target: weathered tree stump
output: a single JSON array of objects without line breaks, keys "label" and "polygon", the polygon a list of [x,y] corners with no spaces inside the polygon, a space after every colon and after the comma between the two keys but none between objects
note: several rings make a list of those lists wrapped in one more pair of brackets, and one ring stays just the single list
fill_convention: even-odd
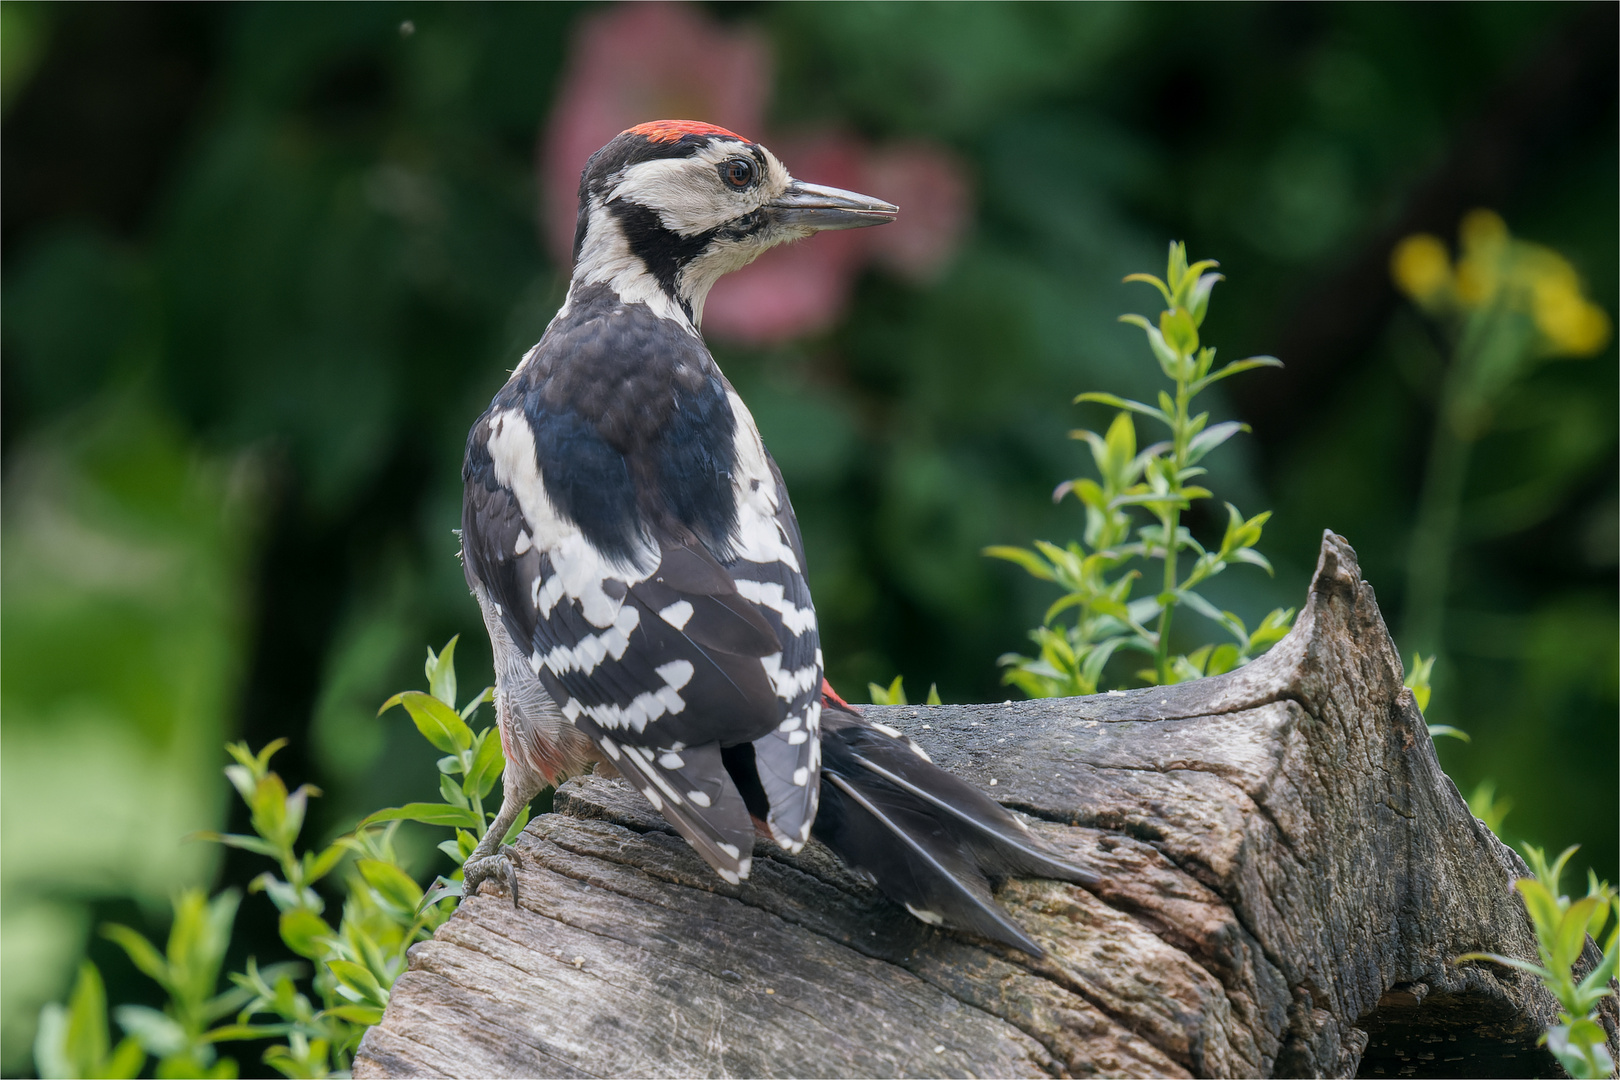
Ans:
[{"label": "weathered tree stump", "polygon": [[[1308,599],[1291,634],[1257,662],[1231,674],[1175,686],[1073,699],[967,706],[870,708],[867,713],[907,732],[944,765],[1023,812],[1055,849],[1104,878],[1098,891],[1044,880],[1009,880],[997,896],[1049,952],[1044,961],[924,926],[855,881],[821,848],[792,857],[761,840],[749,882],[725,886],[630,788],[592,777],[569,782],[521,838],[520,907],[492,888],[465,902],[432,940],[415,946],[383,1019],[362,1041],[355,1076],[959,1076],[1561,1075],[1537,1039],[1557,1007],[1537,981],[1487,964],[1453,965],[1452,956],[1478,949],[1534,958],[1533,933],[1509,882],[1526,868],[1475,818],[1441,768],[1373,596],[1348,544],[1328,533]],[[1612,998],[1604,1018],[1618,1057]]]}]

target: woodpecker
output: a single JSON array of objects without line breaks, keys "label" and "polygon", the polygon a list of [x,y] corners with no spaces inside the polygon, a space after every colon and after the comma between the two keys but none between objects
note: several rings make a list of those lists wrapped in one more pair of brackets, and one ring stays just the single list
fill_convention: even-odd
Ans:
[{"label": "woodpecker", "polygon": [[562,307],[469,433],[463,471],[462,554],[467,581],[481,608],[495,657],[497,718],[505,759],[502,809],[464,868],[465,896],[493,877],[517,892],[501,839],[534,794],[592,766],[633,784],[725,882],[748,878],[756,830],[794,853],[814,835],[923,922],[968,930],[1037,955],[1041,950],[991,898],[989,880],[1018,872],[1092,884],[1091,876],[1046,852],[1014,814],[941,769],[899,731],[866,721],[827,686],[803,547],[788,492],[749,412],[708,351],[700,332],[705,298],[716,281],[775,245],[825,230],[864,227],[893,221],[898,207],[864,195],[796,180],[768,149],[720,127],[692,121],[659,121],[631,127],[592,155],[582,174],[571,280]]}]

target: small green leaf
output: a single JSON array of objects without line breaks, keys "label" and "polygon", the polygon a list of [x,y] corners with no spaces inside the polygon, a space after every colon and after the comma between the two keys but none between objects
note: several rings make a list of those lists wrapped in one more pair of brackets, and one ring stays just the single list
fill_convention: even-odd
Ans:
[{"label": "small green leaf", "polygon": [[373,1006],[367,1006],[355,1004],[346,1004],[337,1006],[322,1013],[323,1016],[333,1016],[346,1021],[363,1026],[374,1026],[382,1021],[383,1009]]},{"label": "small green leaf", "polygon": [[1586,940],[1588,922],[1601,904],[1600,897],[1588,896],[1572,903],[1562,916],[1557,926],[1550,958],[1555,969],[1568,970],[1579,956]]},{"label": "small green leaf", "polygon": [[464,896],[464,881],[457,879],[447,879],[441,876],[435,881],[433,885],[423,896],[418,907],[418,911],[425,909],[447,898],[459,898]]},{"label": "small green leaf", "polygon": [[480,800],[487,796],[503,772],[505,763],[499,731],[489,727],[480,737],[482,741],[476,746],[472,766],[464,788],[470,794],[475,794]]},{"label": "small green leaf", "polygon": [[388,821],[405,820],[416,821],[424,824],[470,828],[478,828],[483,824],[472,810],[439,803],[409,803],[402,807],[383,809],[369,815],[358,824],[357,829]]},{"label": "small green leaf", "polygon": [[488,686],[481,693],[471,700],[460,710],[460,714],[464,720],[469,720],[472,715],[482,704],[494,702],[494,686]]},{"label": "small green leaf", "polygon": [[471,804],[469,799],[460,786],[449,776],[441,774],[439,778],[440,793],[445,802],[453,806],[464,808],[470,808]]},{"label": "small green leaf", "polygon": [[1544,948],[1550,953],[1562,913],[1556,899],[1544,883],[1534,878],[1520,878],[1513,883],[1522,895],[1538,938]]},{"label": "small green leaf", "polygon": [[429,648],[425,671],[432,696],[448,707],[454,710],[457,688],[453,657],[459,635],[452,637],[441,652],[437,655]]},{"label": "small green leaf", "polygon": [[373,859],[361,859],[356,865],[365,881],[387,902],[405,911],[414,912],[422,897],[422,889],[397,865]]},{"label": "small green leaf", "polygon": [[107,924],[102,927],[102,935],[120,946],[140,971],[167,989],[171,984],[168,961],[144,936],[125,926],[118,924]]},{"label": "small green leaf", "polygon": [[887,689],[876,683],[868,683],[869,694],[873,705],[904,705],[908,704],[903,688],[903,680],[901,676],[896,676]]},{"label": "small green leaf", "polygon": [[1162,312],[1159,319],[1159,330],[1164,341],[1177,355],[1177,379],[1185,378],[1185,358],[1196,352],[1199,346],[1198,329],[1191,316],[1182,308]]},{"label": "small green leaf", "polygon": [[343,988],[347,990],[354,1000],[379,1006],[386,1006],[389,994],[381,986],[372,972],[362,965],[346,959],[334,959],[327,961],[327,966]]},{"label": "small green leaf", "polygon": [[924,703],[929,706],[938,706],[942,704],[936,683],[931,683],[929,691]]},{"label": "small green leaf", "polygon": [[508,830],[502,842],[507,845],[514,843],[528,823],[530,815],[530,809],[526,804]]},{"label": "small green leaf", "polygon": [[1250,430],[1247,425],[1237,422],[1223,422],[1207,428],[1196,435],[1188,442],[1187,464],[1195,463],[1236,434]]},{"label": "small green leaf", "polygon": [[1056,580],[1055,575],[1049,565],[1035,553],[1023,548],[999,545],[982,548],[980,553],[986,556],[1012,562],[1022,567],[1033,576],[1039,579],[1051,581]]},{"label": "small green leaf", "polygon": [[1261,356],[1233,362],[1206,376],[1191,383],[1188,388],[1188,394],[1195,395],[1216,382],[1238,373],[1260,367],[1283,367],[1282,362],[1273,357]]},{"label": "small green leaf", "polygon": [[459,753],[471,747],[473,733],[457,712],[437,698],[419,691],[406,691],[389,699],[379,711],[384,711],[396,704],[402,704],[423,736],[443,753]]},{"label": "small green leaf", "polygon": [[69,998],[65,1017],[66,1021],[59,1045],[69,1071],[58,1074],[64,1076],[84,1075],[100,1066],[107,1055],[109,1040],[107,1025],[107,1008],[104,984],[98,969],[90,960],[80,962],[77,978]]},{"label": "small green leaf", "polygon": [[178,1022],[164,1013],[149,1007],[137,1005],[120,1005],[113,1010],[113,1015],[120,1026],[130,1035],[137,1039],[144,1049],[153,1056],[164,1057],[180,1053],[187,1047],[188,1039],[185,1031]]},{"label": "small green leaf", "polygon": [[306,908],[295,908],[281,912],[279,922],[279,932],[283,941],[291,950],[299,955],[316,960],[324,958],[330,951],[328,943],[335,935],[330,925],[316,913]]},{"label": "small green leaf", "polygon": [[1551,977],[1551,973],[1540,965],[1495,953],[1473,952],[1460,955],[1455,958],[1455,963],[1478,961],[1485,961],[1509,967],[1547,979]]},{"label": "small green leaf", "polygon": [[147,1055],[138,1040],[132,1037],[125,1037],[116,1047],[96,1074],[97,1080],[132,1080],[139,1076]]},{"label": "small green leaf", "polygon": [[345,849],[333,843],[317,855],[305,854],[304,885],[311,885],[320,880],[330,873],[344,855]]},{"label": "small green leaf", "polygon": [[1426,712],[1430,700],[1432,672],[1435,656],[1426,659],[1415,653],[1411,667],[1403,683],[1412,693],[1420,712]]},{"label": "small green leaf", "polygon": [[1439,724],[1429,724],[1426,729],[1432,738],[1448,737],[1457,739],[1465,743],[1471,742],[1471,738],[1466,731],[1449,725]]},{"label": "small green leaf", "polygon": [[1170,290],[1163,281],[1153,275],[1142,273],[1132,273],[1123,279],[1123,283],[1141,282],[1151,284],[1161,293],[1167,306],[1173,304],[1173,298]]},{"label": "small green leaf", "polygon": [[1223,275],[1211,273],[1199,274],[1195,282],[1188,291],[1185,305],[1195,324],[1201,326],[1207,312],[1210,296],[1214,285],[1224,279]]},{"label": "small green leaf", "polygon": [[291,842],[285,835],[288,817],[288,793],[282,780],[277,774],[271,773],[259,778],[251,803],[251,820],[256,831],[266,840],[280,848]]},{"label": "small green leaf", "polygon": [[223,845],[245,850],[271,858],[277,857],[279,849],[262,838],[237,834],[222,834],[215,832],[198,832],[187,838],[218,843]]},{"label": "small green leaf", "polygon": [[1100,392],[1087,392],[1077,395],[1073,400],[1074,404],[1093,402],[1107,405],[1154,418],[1168,425],[1172,423],[1169,415],[1144,403],[1122,398],[1116,395]]},{"label": "small green leaf", "polygon": [[239,764],[224,767],[224,773],[243,801],[251,805],[257,780],[251,767]]}]

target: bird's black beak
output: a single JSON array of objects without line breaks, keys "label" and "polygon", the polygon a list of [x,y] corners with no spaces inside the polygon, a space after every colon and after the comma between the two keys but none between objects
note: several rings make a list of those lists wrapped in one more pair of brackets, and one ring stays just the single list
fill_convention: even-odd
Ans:
[{"label": "bird's black beak", "polygon": [[793,181],[783,195],[767,204],[776,223],[784,227],[817,231],[856,228],[887,223],[896,217],[899,209],[895,205],[867,196],[844,190],[797,181]]}]

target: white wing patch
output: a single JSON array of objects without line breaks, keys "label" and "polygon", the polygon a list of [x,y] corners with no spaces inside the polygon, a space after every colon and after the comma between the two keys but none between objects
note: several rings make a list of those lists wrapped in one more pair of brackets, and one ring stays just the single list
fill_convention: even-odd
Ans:
[{"label": "white wing patch", "polygon": [[821,673],[819,665],[813,664],[794,671],[785,671],[781,669],[781,653],[775,653],[762,658],[761,662],[776,691],[778,697],[786,701],[792,701],[820,684]]},{"label": "white wing patch", "polygon": [[[655,669],[670,687],[676,690],[684,688],[696,672],[694,666],[689,660],[679,659],[660,666]],[[682,766],[675,765],[668,767],[677,768]]]},{"label": "white wing patch", "polygon": [[[583,714],[605,729],[629,729],[639,734],[652,722],[663,716],[679,714],[685,710],[686,703],[679,693],[693,677],[695,669],[692,663],[683,659],[661,665],[656,670],[666,685],[656,690],[641,693],[624,706],[610,703],[595,705],[584,705],[572,697],[563,704],[562,711],[571,721]],[[628,745],[623,749],[640,754],[646,753],[646,762],[652,763],[651,751]],[[675,757],[675,765],[666,764],[665,768],[681,768],[678,750],[666,751],[666,755]],[[677,803],[681,800],[672,790],[667,795]]]},{"label": "white wing patch", "polygon": [[488,421],[489,435],[487,444],[497,480],[513,492],[532,533],[532,545],[549,556],[554,572],[548,580],[531,584],[531,597],[542,616],[549,617],[556,604],[565,597],[579,602],[583,616],[591,625],[601,628],[616,627],[623,601],[604,591],[606,581],[619,581],[626,589],[646,579],[656,568],[659,559],[649,540],[641,538],[628,566],[602,555],[586,539],[578,526],[560,517],[546,492],[538,465],[533,432],[526,417],[517,409],[508,409],[492,413]]},{"label": "white wing patch", "polygon": [[745,599],[778,612],[782,619],[784,627],[798,637],[817,626],[814,609],[798,608],[792,601],[786,598],[784,587],[778,582],[760,582],[740,577],[735,579],[738,593]]},{"label": "white wing patch", "polygon": [[590,676],[605,657],[611,656],[614,661],[621,660],[628,647],[630,634],[639,625],[640,611],[631,604],[621,607],[612,625],[601,633],[583,638],[573,647],[558,645],[543,657],[537,651],[531,658],[531,666],[537,676],[542,665],[558,677],[576,669]]},{"label": "white wing patch", "polygon": [[694,613],[694,607],[689,601],[681,600],[661,610],[659,614],[662,619],[677,630],[683,630],[686,624]]},{"label": "white wing patch", "polygon": [[757,426],[743,402],[734,390],[728,390],[728,400],[736,420],[734,479],[734,489],[738,513],[737,529],[731,540],[740,559],[763,564],[780,562],[799,575],[803,572],[777,516],[778,506],[776,485]]}]

